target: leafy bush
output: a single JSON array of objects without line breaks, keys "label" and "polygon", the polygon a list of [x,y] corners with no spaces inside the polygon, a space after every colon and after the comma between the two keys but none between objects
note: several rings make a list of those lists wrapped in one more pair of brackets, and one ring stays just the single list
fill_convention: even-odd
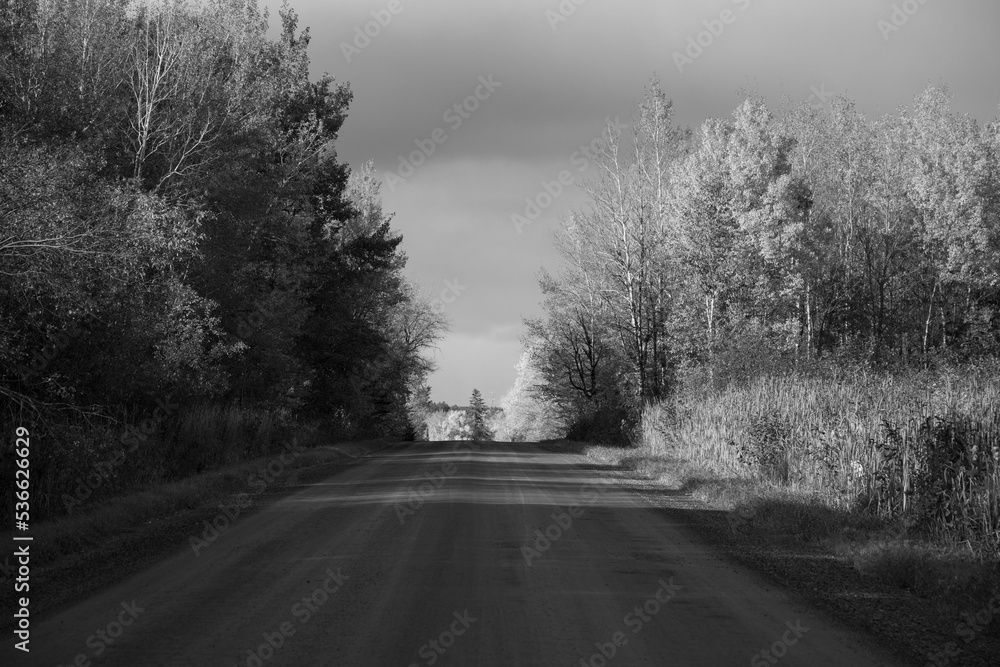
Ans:
[{"label": "leafy bush", "polygon": [[570,440],[619,445],[627,445],[631,443],[636,420],[630,411],[623,407],[617,407],[600,408],[584,414],[571,424],[567,431],[566,438]]}]

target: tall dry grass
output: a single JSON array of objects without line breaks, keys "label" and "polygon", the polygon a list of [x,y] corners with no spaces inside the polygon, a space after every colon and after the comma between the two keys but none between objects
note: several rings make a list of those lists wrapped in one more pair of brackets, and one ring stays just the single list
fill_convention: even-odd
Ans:
[{"label": "tall dry grass", "polygon": [[174,437],[172,459],[185,468],[197,470],[210,469],[269,453],[272,444],[280,438],[286,429],[283,417],[272,411],[243,409],[234,406],[204,405],[184,412],[180,417]]},{"label": "tall dry grass", "polygon": [[900,518],[906,526],[929,530],[941,537],[1000,553],[1000,372],[993,365],[887,375],[863,371],[761,377],[723,389],[682,392],[669,402],[646,408],[642,424],[643,444],[649,455],[692,461],[726,477],[761,479],[802,490],[835,507],[885,518]]},{"label": "tall dry grass", "polygon": [[[273,411],[244,409],[234,406],[203,405],[186,407],[156,425],[151,433],[139,435],[138,425],[151,413],[117,414],[114,419],[87,419],[71,416],[46,421],[32,431],[32,442],[41,444],[32,452],[32,479],[33,519],[37,522],[75,512],[81,507],[148,487],[271,454],[293,439],[303,446],[311,447],[320,439],[315,425],[295,423],[287,414]],[[14,459],[5,452],[0,458],[0,471],[12,469]],[[13,506],[11,501],[6,506],[8,514]]]}]

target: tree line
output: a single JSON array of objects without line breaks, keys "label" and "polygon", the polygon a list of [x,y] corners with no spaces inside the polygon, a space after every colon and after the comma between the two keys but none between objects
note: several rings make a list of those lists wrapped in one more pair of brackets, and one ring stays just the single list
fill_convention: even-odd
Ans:
[{"label": "tree line", "polygon": [[442,333],[447,323],[403,273],[406,257],[380,200],[380,183],[370,163],[354,171],[338,159],[336,143],[353,97],[349,84],[309,77],[309,29],[300,30],[294,10],[282,7],[279,37],[267,38],[267,17],[253,0],[67,0],[63,2],[1,0],[0,11],[0,390],[9,420],[130,419],[153,411],[159,400],[178,404],[178,415],[191,405],[220,404],[321,423],[339,437],[401,435],[411,430],[411,413],[432,367],[423,353]]},{"label": "tree line", "polygon": [[620,439],[635,424],[641,409],[693,384],[717,386],[763,374],[845,362],[890,367],[979,358],[1000,352],[1000,121],[982,125],[952,110],[948,89],[929,86],[909,107],[869,120],[848,97],[836,96],[825,106],[787,101],[776,115],[758,95],[747,95],[728,118],[708,119],[697,132],[675,125],[673,103],[653,79],[636,111],[628,138],[615,125],[596,162],[597,174],[585,185],[587,205],[566,215],[554,237],[562,261],[559,273],[541,276],[544,316],[526,321],[536,392],[570,427],[571,434]]}]

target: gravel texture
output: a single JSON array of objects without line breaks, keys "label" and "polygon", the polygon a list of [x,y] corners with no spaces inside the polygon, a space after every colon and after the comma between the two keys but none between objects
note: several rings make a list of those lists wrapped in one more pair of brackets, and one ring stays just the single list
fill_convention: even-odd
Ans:
[{"label": "gravel texture", "polygon": [[[804,600],[828,613],[851,627],[867,633],[913,665],[988,667],[1000,667],[1000,640],[982,631],[969,641],[956,631],[965,618],[942,615],[935,604],[908,591],[890,587],[865,576],[824,549],[792,539],[777,541],[753,532],[748,522],[735,513],[716,508],[660,482],[639,478],[627,472],[618,471],[611,473],[617,482],[631,489],[676,522],[684,524],[734,561],[757,570],[775,583],[791,590]],[[1000,624],[1000,617],[994,613],[993,624]],[[974,615],[984,610],[970,609]]]}]

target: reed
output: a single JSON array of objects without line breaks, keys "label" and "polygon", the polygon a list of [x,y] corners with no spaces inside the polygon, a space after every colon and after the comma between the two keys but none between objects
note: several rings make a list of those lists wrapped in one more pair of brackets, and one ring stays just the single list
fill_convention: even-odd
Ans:
[{"label": "reed", "polygon": [[647,406],[643,414],[642,444],[648,455],[693,461],[724,477],[764,480],[804,491],[835,508],[882,518],[899,519],[909,529],[927,530],[939,537],[994,553],[1000,552],[1000,375],[994,365],[887,374],[861,370],[765,376],[718,390],[681,391],[670,402]]}]

